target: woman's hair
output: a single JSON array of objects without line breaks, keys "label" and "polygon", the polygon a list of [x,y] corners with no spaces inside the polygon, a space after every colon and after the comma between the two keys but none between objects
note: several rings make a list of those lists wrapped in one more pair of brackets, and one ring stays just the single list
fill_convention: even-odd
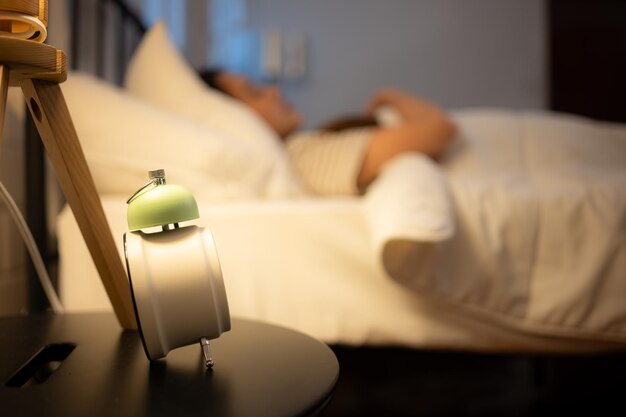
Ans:
[{"label": "woman's hair", "polygon": [[319,128],[324,131],[335,132],[356,128],[367,127],[375,127],[379,125],[376,118],[370,116],[358,115],[350,115],[337,118],[326,123]]},{"label": "woman's hair", "polygon": [[228,94],[219,84],[217,81],[218,76],[223,73],[223,69],[216,67],[211,68],[207,68],[200,71],[199,74],[205,83],[212,88],[217,90],[223,93]]}]

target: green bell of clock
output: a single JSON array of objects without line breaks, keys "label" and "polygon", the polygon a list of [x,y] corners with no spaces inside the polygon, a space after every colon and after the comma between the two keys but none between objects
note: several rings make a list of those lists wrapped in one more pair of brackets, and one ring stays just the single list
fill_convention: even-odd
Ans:
[{"label": "green bell of clock", "polygon": [[180,186],[166,184],[164,169],[149,171],[150,181],[141,188],[128,200],[127,219],[129,230],[137,230],[161,225],[165,230],[172,224],[177,227],[178,223],[199,218],[199,213],[196,200],[188,190]]}]

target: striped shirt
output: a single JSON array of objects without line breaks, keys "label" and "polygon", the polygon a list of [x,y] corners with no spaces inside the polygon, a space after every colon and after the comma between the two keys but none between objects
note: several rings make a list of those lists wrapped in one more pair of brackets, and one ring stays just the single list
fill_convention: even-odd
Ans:
[{"label": "striped shirt", "polygon": [[286,142],[286,149],[294,169],[303,183],[312,193],[322,195],[354,195],[358,194],[357,180],[367,148],[371,139],[372,128],[355,128],[338,132],[312,131],[297,133],[289,137]]}]

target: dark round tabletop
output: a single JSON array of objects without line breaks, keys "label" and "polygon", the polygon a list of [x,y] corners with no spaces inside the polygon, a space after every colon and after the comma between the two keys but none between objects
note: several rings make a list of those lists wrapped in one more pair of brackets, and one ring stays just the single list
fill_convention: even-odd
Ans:
[{"label": "dark round tabletop", "polygon": [[[215,367],[211,370],[205,370],[200,344],[175,349],[160,361],[148,362],[137,331],[122,331],[113,314],[98,314],[74,314],[0,318],[0,406],[8,415],[85,416],[290,416],[315,414],[322,410],[331,398],[339,373],[338,363],[332,351],[324,344],[304,334],[277,326],[241,319],[232,319],[232,330],[211,342]],[[56,369],[53,373],[38,371],[48,380],[38,383],[11,380],[17,371],[47,345],[52,346],[45,351],[43,368]],[[70,351],[66,359],[61,358]]]}]

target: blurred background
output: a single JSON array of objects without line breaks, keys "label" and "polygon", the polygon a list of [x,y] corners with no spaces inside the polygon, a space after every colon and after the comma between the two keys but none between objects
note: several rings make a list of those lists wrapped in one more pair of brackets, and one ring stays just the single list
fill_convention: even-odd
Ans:
[{"label": "blurred background", "polygon": [[[360,112],[373,92],[382,87],[396,87],[428,98],[446,109],[480,107],[568,111],[610,121],[626,121],[626,76],[625,54],[626,2],[613,0],[416,0],[129,0],[125,1],[147,28],[160,19],[166,22],[173,40],[195,69],[216,66],[245,74],[260,82],[279,84],[288,99],[306,115],[306,127],[313,127],[338,114]],[[132,56],[132,48],[125,49],[122,57],[113,52],[117,28],[110,4],[116,0],[50,0],[48,43],[68,52],[72,69],[90,72],[119,85],[124,75],[117,62]],[[23,99],[19,90],[11,87],[0,158],[0,177],[26,215],[35,235],[54,237],[54,219],[61,202],[53,175],[34,175],[28,159],[45,157],[29,148]],[[43,303],[36,280],[27,280],[29,264],[19,235],[4,205],[0,205],[0,314],[13,314]],[[36,181],[46,181],[46,194],[27,204],[25,173]],[[56,242],[52,239],[40,243],[46,261],[53,271]],[[73,19],[78,7],[94,19]],[[98,66],[96,49],[105,50],[104,66]],[[95,49],[93,39],[97,32],[107,34]],[[48,213],[28,212],[27,207],[47,207]],[[81,34],[71,41],[72,30]]]}]

